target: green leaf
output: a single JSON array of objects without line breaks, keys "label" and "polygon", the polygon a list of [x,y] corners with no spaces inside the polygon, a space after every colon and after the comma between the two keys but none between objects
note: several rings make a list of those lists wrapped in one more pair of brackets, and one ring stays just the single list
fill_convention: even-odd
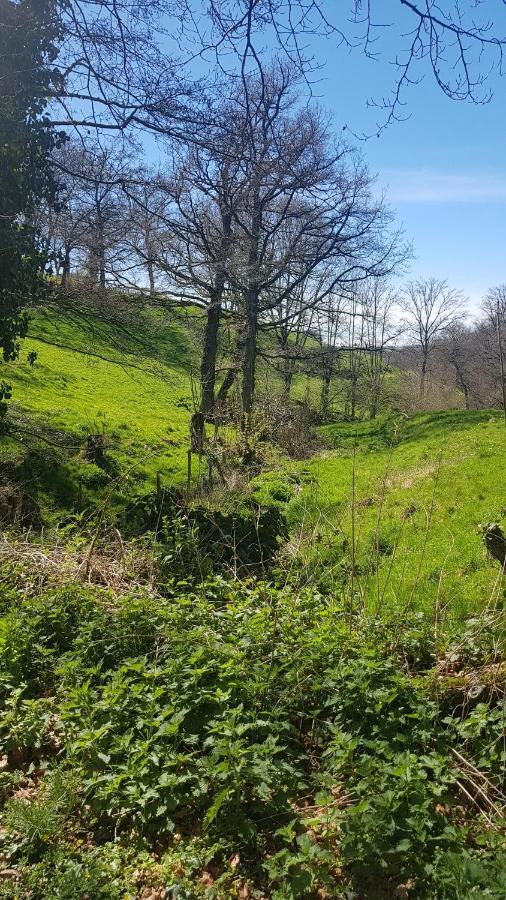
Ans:
[{"label": "green leaf", "polygon": [[221,809],[226,803],[230,794],[229,788],[225,788],[217,794],[212,804],[207,811],[204,817],[204,826],[207,827],[216,819]]}]

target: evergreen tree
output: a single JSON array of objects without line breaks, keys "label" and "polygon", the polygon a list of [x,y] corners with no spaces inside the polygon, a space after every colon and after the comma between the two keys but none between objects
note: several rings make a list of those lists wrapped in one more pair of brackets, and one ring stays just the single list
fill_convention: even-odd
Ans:
[{"label": "evergreen tree", "polygon": [[[19,351],[19,339],[26,334],[28,320],[25,308],[41,297],[47,288],[47,276],[50,266],[48,253],[40,239],[34,221],[34,214],[40,200],[55,203],[57,187],[50,168],[50,151],[65,138],[51,127],[45,111],[52,95],[58,87],[59,77],[54,65],[59,39],[59,29],[55,3],[51,0],[0,0],[0,354],[6,361],[15,359]],[[4,384],[3,397],[9,396]]]}]

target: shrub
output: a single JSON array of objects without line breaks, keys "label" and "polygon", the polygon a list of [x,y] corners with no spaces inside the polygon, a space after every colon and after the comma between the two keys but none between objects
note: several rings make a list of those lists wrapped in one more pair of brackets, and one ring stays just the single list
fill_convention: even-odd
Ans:
[{"label": "shrub", "polygon": [[[456,707],[444,680],[424,671],[436,654],[431,620],[413,612],[402,625],[394,619],[350,618],[339,601],[310,587],[296,589],[216,576],[200,583],[195,578],[166,581],[163,594],[139,588],[123,595],[90,587],[52,589],[7,609],[0,666],[4,702],[0,735],[7,747],[28,750],[24,757],[9,754],[8,765],[32,774],[36,789],[29,800],[21,798],[13,771],[1,781],[7,800],[7,855],[23,869],[23,886],[42,883],[47,897],[73,896],[80,878],[89,879],[91,896],[114,898],[138,887],[132,873],[146,869],[182,897],[233,897],[249,891],[274,898],[367,896],[375,889],[390,897],[403,890],[418,898],[473,896],[481,884],[500,885],[503,874],[493,832],[480,829],[478,811],[462,802],[453,750],[458,748],[498,786],[503,763],[502,708],[493,694]],[[489,660],[489,646],[482,633],[477,644],[466,638],[466,659]],[[136,865],[115,876],[112,869],[127,847]],[[41,753],[52,771],[37,785]],[[118,856],[103,854],[115,835]],[[76,840],[78,832],[86,836],[80,850]],[[464,875],[456,871],[461,856]]]}]

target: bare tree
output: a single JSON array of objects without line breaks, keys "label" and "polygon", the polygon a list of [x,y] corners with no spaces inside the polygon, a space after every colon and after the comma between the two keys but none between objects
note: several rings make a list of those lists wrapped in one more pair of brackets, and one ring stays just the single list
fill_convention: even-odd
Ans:
[{"label": "bare tree", "polygon": [[363,332],[363,342],[365,349],[363,356],[364,362],[363,380],[370,418],[375,418],[381,402],[387,371],[386,356],[389,349],[403,335],[403,326],[394,313],[399,301],[398,292],[389,280],[384,278],[374,278],[368,280],[359,290],[364,325]]},{"label": "bare tree", "polygon": [[315,331],[317,335],[319,344],[319,350],[316,360],[316,370],[321,374],[321,393],[320,410],[323,420],[328,420],[331,403],[331,386],[340,358],[340,352],[345,338],[343,330],[349,321],[348,315],[350,298],[345,293],[335,290],[328,293],[316,309],[316,324]]},{"label": "bare tree", "polygon": [[200,372],[200,398],[199,419],[195,421],[194,431],[198,444],[203,441],[204,420],[213,420],[215,408],[216,365],[220,324],[224,304],[230,306],[230,255],[234,238],[233,225],[234,210],[241,181],[238,177],[241,155],[237,141],[227,127],[221,135],[211,131],[208,143],[198,147],[194,147],[179,160],[174,175],[159,180],[159,187],[164,192],[168,205],[163,217],[164,227],[159,234],[156,262],[167,278],[174,297],[204,308],[206,312]]},{"label": "bare tree", "polygon": [[[306,351],[306,346],[312,330],[316,323],[316,315],[319,294],[325,281],[325,274],[322,270],[317,277],[306,278],[288,292],[284,291],[283,276],[275,287],[276,295],[276,303],[266,312],[267,318],[263,327],[274,335],[277,349],[267,349],[262,355],[273,368],[279,372],[283,381],[283,392],[285,400],[289,400],[293,380],[298,365],[309,360],[311,353]],[[290,282],[293,275],[288,271],[285,278]]]},{"label": "bare tree", "polygon": [[343,288],[372,273],[383,274],[396,266],[406,253],[398,234],[389,232],[391,213],[372,193],[373,181],[362,161],[346,145],[335,146],[318,109],[297,106],[296,78],[280,64],[259,79],[251,78],[239,83],[231,99],[221,103],[207,141],[187,152],[174,175],[163,181],[172,208],[160,246],[159,263],[183,298],[207,307],[207,316],[201,372],[201,413],[207,418],[213,411],[217,341],[220,313],[224,305],[237,321],[237,352],[230,378],[242,369],[242,408],[246,417],[251,410],[255,389],[255,374],[259,330],[273,328],[279,331],[321,301],[339,283]]},{"label": "bare tree", "polygon": [[332,278],[325,280],[324,292],[318,294],[320,300],[339,284],[342,289],[371,274],[385,274],[397,266],[406,254],[398,233],[388,234],[391,214],[382,201],[373,197],[371,176],[359,158],[346,146],[335,147],[317,110],[297,109],[290,74],[281,67],[271,73],[268,79],[250,81],[240,104],[237,125],[245,136],[244,161],[244,188],[241,194],[241,205],[234,213],[236,240],[234,251],[232,282],[241,296],[245,338],[242,372],[242,405],[244,414],[249,415],[254,397],[258,329],[265,326],[269,311],[293,294],[300,285],[332,268]]},{"label": "bare tree", "polygon": [[429,360],[435,341],[443,331],[461,319],[465,311],[465,300],[461,292],[449,287],[446,281],[432,278],[409,282],[399,299],[399,305],[406,315],[406,330],[415,343],[421,354],[420,379],[420,399],[424,398]]},{"label": "bare tree", "polygon": [[[438,393],[439,399],[444,401],[444,389],[454,384],[463,397],[465,408],[504,408],[503,380],[501,368],[501,351],[506,340],[506,292],[499,287],[490,291],[483,300],[481,313],[474,322],[465,322],[459,317],[442,330],[433,342],[431,362],[431,369],[439,387]],[[422,352],[419,344],[396,348],[393,360],[395,365],[404,370],[413,370],[421,366]],[[446,402],[452,402],[451,395],[447,395]]]},{"label": "bare tree", "polygon": [[495,330],[497,341],[497,351],[501,386],[502,402],[504,414],[505,426],[506,424],[506,364],[505,360],[506,336],[506,283],[490,290],[484,302],[484,309],[489,322]]},{"label": "bare tree", "polygon": [[471,407],[473,372],[476,357],[473,351],[477,348],[474,339],[476,331],[468,327],[458,319],[453,322],[442,332],[441,349],[443,356],[453,370],[457,388],[463,393],[465,407],[468,411]]},{"label": "bare tree", "polygon": [[161,274],[157,264],[160,257],[160,250],[166,227],[169,202],[158,174],[148,169],[139,168],[131,171],[123,182],[122,187],[126,203],[124,229],[121,242],[125,252],[125,257],[121,270],[115,273],[119,283],[143,289],[147,280],[149,295],[152,300],[157,293],[157,278]]},{"label": "bare tree", "polygon": [[70,269],[70,254],[75,250],[82,268],[86,269],[91,283],[103,290],[108,279],[113,278],[119,259],[124,256],[121,240],[124,233],[124,223],[128,216],[127,204],[121,186],[128,174],[131,156],[122,143],[99,141],[82,141],[76,140],[69,143],[53,155],[53,164],[56,174],[63,186],[63,201],[59,212],[49,227],[59,238],[63,246],[62,278],[66,282]]},{"label": "bare tree", "polygon": [[[506,45],[504,13],[490,0],[464,5],[448,0],[396,0],[386,23],[382,6],[377,0],[351,0],[332,9],[320,0],[209,0],[197,14],[192,0],[175,0],[168,7],[159,0],[83,0],[60,3],[63,40],[58,62],[62,77],[59,100],[64,112],[58,123],[79,127],[122,131],[144,129],[186,141],[190,135],[197,140],[203,122],[209,121],[202,95],[202,83],[193,64],[199,56],[216,69],[206,88],[220,72],[242,77],[263,71],[263,48],[268,45],[304,77],[309,87],[320,63],[310,48],[325,39],[375,58],[392,53],[395,77],[390,95],[375,103],[386,112],[377,128],[402,117],[405,90],[429,71],[440,89],[450,98],[482,103],[490,98],[488,78],[492,69],[501,72],[502,56]],[[381,38],[389,31],[388,44],[382,47]]]},{"label": "bare tree", "polygon": [[502,329],[506,329],[506,283],[490,289],[483,301],[482,308],[485,315],[492,327],[495,328],[497,324],[497,313],[499,312],[500,325]]},{"label": "bare tree", "polygon": [[59,272],[62,287],[67,289],[72,265],[76,253],[82,250],[85,242],[86,224],[89,206],[80,190],[80,183],[73,173],[79,170],[81,163],[81,148],[69,141],[53,151],[52,158],[53,167],[57,170],[57,178],[59,185],[59,201],[56,207],[42,205],[38,212],[40,227],[51,249],[55,259],[59,262]]}]

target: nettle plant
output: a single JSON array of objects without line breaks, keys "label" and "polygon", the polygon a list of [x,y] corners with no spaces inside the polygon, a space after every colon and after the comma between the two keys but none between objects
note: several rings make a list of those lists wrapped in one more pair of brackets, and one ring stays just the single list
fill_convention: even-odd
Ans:
[{"label": "nettle plant", "polygon": [[[408,617],[402,635],[397,621],[351,620],[343,604],[308,587],[295,590],[258,581],[216,576],[203,582],[171,580],[161,592],[137,588],[125,594],[79,585],[56,588],[18,600],[9,593],[0,638],[1,738],[11,767],[35,783],[28,797],[16,796],[16,781],[6,783],[9,858],[23,870],[27,885],[40,865],[49,885],[89,869],[99,885],[108,865],[94,850],[109,840],[148,856],[166,887],[176,886],[181,896],[204,896],[212,881],[214,896],[235,896],[239,887],[277,898],[309,896],[325,890],[329,896],[362,895],[379,886],[387,897],[409,882],[414,897],[465,897],[454,860],[462,853],[466,890],[501,881],[494,822],[485,833],[478,809],[463,801],[453,750],[458,749],[496,785],[504,762],[501,738],[502,709],[492,695],[468,701],[464,712],[435,690],[433,678],[412,661],[434,653],[432,634],[418,616]],[[475,665],[491,652],[482,633],[480,657],[475,649]],[[131,874],[125,867],[124,892]],[[62,869],[65,852],[71,868]]]}]

